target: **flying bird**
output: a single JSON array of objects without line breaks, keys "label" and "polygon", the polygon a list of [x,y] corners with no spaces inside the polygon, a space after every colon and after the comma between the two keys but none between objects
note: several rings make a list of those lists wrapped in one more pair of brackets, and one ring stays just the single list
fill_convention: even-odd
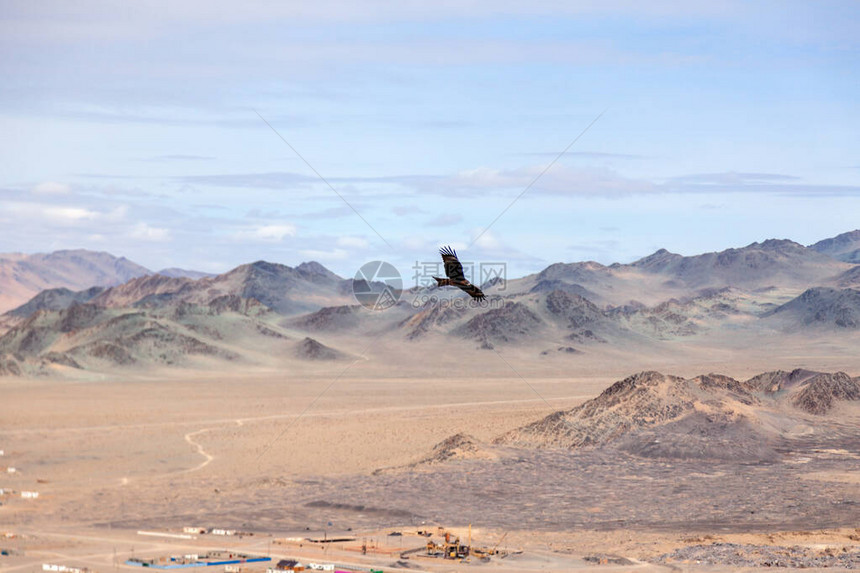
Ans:
[{"label": "flying bird", "polygon": [[477,287],[469,282],[465,277],[462,265],[459,261],[455,252],[449,245],[440,249],[440,253],[444,262],[446,278],[433,277],[437,282],[437,286],[454,286],[462,290],[479,301],[484,300],[485,296],[483,292]]}]

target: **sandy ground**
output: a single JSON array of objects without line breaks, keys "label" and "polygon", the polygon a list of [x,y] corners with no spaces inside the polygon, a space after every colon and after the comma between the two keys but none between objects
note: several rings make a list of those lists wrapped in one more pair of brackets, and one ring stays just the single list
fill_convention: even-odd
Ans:
[{"label": "sandy ground", "polygon": [[[406,507],[393,496],[412,480],[433,480],[409,474],[391,490],[371,475],[375,469],[414,463],[444,438],[461,431],[486,440],[559,409],[572,407],[594,396],[620,377],[609,367],[609,374],[568,377],[503,372],[422,378],[380,378],[368,369],[345,372],[341,363],[313,374],[223,375],[144,376],[86,381],[0,379],[0,466],[17,468],[0,476],[0,487],[17,491],[39,491],[39,499],[25,500],[18,494],[0,496],[0,547],[14,554],[0,557],[0,571],[36,571],[46,562],[88,566],[96,571],[130,569],[121,563],[131,555],[154,556],[230,546],[249,552],[306,558],[318,555],[339,563],[390,568],[397,560],[396,549],[420,546],[425,540],[416,536],[388,537],[386,531],[446,527],[464,536],[471,521],[476,544],[492,546],[507,532],[503,547],[525,551],[484,565],[412,559],[407,562],[417,570],[442,571],[478,568],[503,571],[653,571],[703,569],[695,564],[651,565],[643,561],[710,534],[709,540],[844,546],[860,544],[852,527],[769,528],[765,531],[651,529],[634,524],[600,527],[518,528],[517,509],[507,509],[509,520],[482,524],[482,513],[489,515],[495,502],[471,496],[469,510],[448,524],[434,519],[434,491],[457,497],[457,481],[416,497],[424,507]],[[860,501],[855,459],[848,457],[846,466],[828,462],[787,478],[806,484],[825,484],[834,497]],[[390,547],[392,554],[364,556],[346,548],[272,544],[275,539],[340,531]],[[198,540],[171,540],[139,536],[138,529],[177,530],[183,525],[239,527],[257,535],[228,541],[202,535]],[[447,476],[468,486],[470,480],[493,479],[486,467],[457,466]],[[753,373],[757,363],[722,372],[740,377]],[[351,507],[350,486],[367,485]],[[538,473],[526,479],[561,481],[564,477]],[[312,505],[320,500],[343,502],[344,508]],[[855,366],[842,355],[843,367]],[[520,512],[530,512],[528,499]],[[630,561],[613,565],[616,557]]]}]

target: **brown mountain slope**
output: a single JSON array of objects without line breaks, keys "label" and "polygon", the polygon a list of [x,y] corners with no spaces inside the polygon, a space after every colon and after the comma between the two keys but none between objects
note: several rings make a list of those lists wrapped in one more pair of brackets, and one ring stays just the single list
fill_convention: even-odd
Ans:
[{"label": "brown mountain slope", "polygon": [[151,271],[123,257],[116,257],[108,253],[83,250],[63,250],[50,253],[42,253],[29,255],[19,254],[0,254],[0,312],[19,306],[45,289],[64,287],[73,290],[83,290],[95,286],[108,286],[120,284],[132,278],[149,274]]},{"label": "brown mountain slope", "polygon": [[186,303],[198,305],[207,305],[224,297],[236,297],[246,300],[254,299],[279,313],[289,315],[316,310],[333,304],[354,302],[350,289],[351,281],[341,279],[317,263],[304,263],[294,268],[283,265],[260,261],[240,266],[225,274],[197,279],[150,274],[133,278],[90,297],[80,293],[73,293],[56,298],[56,304],[46,305],[39,301],[48,295],[41,295],[13,311],[14,316],[25,316],[39,308],[52,308],[60,310],[75,300],[80,301],[90,300],[98,306],[109,308],[128,308],[139,306],[154,308]]},{"label": "brown mountain slope", "polygon": [[151,297],[156,297],[160,295],[173,295],[186,286],[192,284],[194,280],[183,277],[168,277],[161,275],[148,275],[132,279],[122,284],[110,288],[96,296],[92,302],[99,306],[110,308],[132,307],[141,300]]},{"label": "brown mountain slope", "polygon": [[[740,383],[729,378],[715,375],[703,376],[690,380],[651,371],[640,373],[615,383],[597,397],[572,410],[556,412],[544,419],[511,432],[500,438],[499,442],[522,446],[575,448],[608,444],[635,430],[665,423],[699,411],[713,410],[722,414],[745,410],[740,405],[747,406],[757,403],[757,399]],[[707,406],[704,401],[718,396],[721,401]]]},{"label": "brown mountain slope", "polygon": [[809,248],[816,251],[846,262],[855,263],[860,263],[860,230],[855,230],[849,232],[843,233],[835,237],[823,240],[809,246]]},{"label": "brown mountain slope", "polygon": [[788,403],[797,409],[814,415],[825,415],[835,407],[839,402],[860,400],[860,380],[851,377],[844,372],[828,373],[816,372],[803,369],[797,369],[791,372],[781,371],[768,372],[758,375],[747,381],[749,387]]},{"label": "brown mountain slope", "polygon": [[502,291],[498,287],[488,289],[487,294],[513,294],[534,291],[564,290],[582,295],[598,304],[625,305],[634,300],[653,306],[672,297],[679,298],[694,296],[699,290],[729,287],[751,290],[774,286],[799,290],[833,283],[838,275],[852,269],[850,264],[789,240],[770,239],[743,247],[692,256],[684,256],[661,249],[651,255],[629,264],[614,264],[607,266],[594,262],[556,263],[538,273],[506,282]]},{"label": "brown mountain slope", "polygon": [[179,301],[197,304],[206,304],[219,297],[226,295],[235,295],[245,299],[255,299],[280,314],[291,315],[317,310],[322,307],[354,302],[350,293],[344,293],[344,281],[317,263],[305,263],[294,268],[279,264],[259,261],[254,263],[243,265],[221,275],[185,282],[181,279],[173,279],[178,287],[169,297],[172,303]]},{"label": "brown mountain slope", "polygon": [[346,354],[327,346],[312,338],[306,337],[295,346],[294,351],[295,356],[303,360],[328,361],[346,358]]},{"label": "brown mountain slope", "polygon": [[0,337],[0,359],[7,374],[39,375],[51,372],[58,365],[93,371],[108,371],[124,367],[182,366],[198,364],[200,359],[219,361],[241,361],[253,364],[284,353],[293,343],[288,335],[267,320],[268,314],[264,307],[252,299],[224,296],[214,300],[208,305],[179,304],[167,307],[149,308],[108,308],[91,303],[76,304],[59,311],[38,311]]},{"label": "brown mountain slope", "polygon": [[758,288],[774,285],[798,287],[802,288],[819,284],[823,279],[835,276],[847,269],[846,265],[828,256],[789,240],[770,239],[759,243],[753,243],[745,247],[687,257],[660,251],[629,266],[664,276],[669,280],[690,288],[709,288],[729,286],[740,288]]},{"label": "brown mountain slope", "polygon": [[790,328],[798,326],[810,326],[831,327],[854,330],[860,328],[860,290],[848,288],[842,290],[825,287],[818,287],[807,290],[794,299],[768,313],[766,318],[779,322]]},{"label": "brown mountain slope", "polygon": [[[843,373],[830,374],[798,370],[791,373],[780,371],[761,374],[745,382],[714,374],[685,379],[656,372],[642,372],[615,383],[598,396],[571,410],[561,411],[500,436],[494,443],[531,448],[553,448],[614,447],[639,455],[651,457],[750,460],[772,460],[777,458],[776,447],[789,439],[795,428],[810,428],[809,414],[819,418],[829,413],[838,403],[860,400],[860,382]],[[817,430],[826,431],[826,420],[814,422]]]}]

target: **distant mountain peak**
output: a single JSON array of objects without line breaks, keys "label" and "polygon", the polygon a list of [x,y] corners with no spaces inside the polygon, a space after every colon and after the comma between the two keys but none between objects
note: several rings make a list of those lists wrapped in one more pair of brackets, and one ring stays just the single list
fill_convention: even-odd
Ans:
[{"label": "distant mountain peak", "polygon": [[116,257],[106,252],[98,252],[81,249],[76,249],[24,255],[0,256],[0,311],[16,307],[31,299],[42,290],[63,287],[75,291],[89,288],[93,286],[111,286],[123,283],[135,277],[151,274],[149,270],[122,257]]},{"label": "distant mountain peak", "polygon": [[272,272],[280,269],[289,268],[284,265],[278,263],[274,263],[263,260],[259,260],[254,262],[239,266],[237,269],[249,269],[260,270],[268,272]]},{"label": "distant mountain peak", "polygon": [[751,244],[746,248],[753,248],[757,247],[770,250],[799,249],[805,250],[804,246],[798,243],[788,239],[767,239],[760,243],[756,242]]},{"label": "distant mountain peak", "polygon": [[843,233],[831,238],[825,239],[814,244],[809,246],[813,248],[817,245],[828,243],[843,244],[856,242],[860,241],[860,229],[850,231]]},{"label": "distant mountain peak", "polygon": [[632,266],[642,268],[647,268],[667,264],[684,258],[679,254],[673,253],[664,248],[661,248],[653,253],[632,263]]},{"label": "distant mountain peak", "polygon": [[296,270],[305,272],[314,273],[318,273],[322,274],[330,272],[328,269],[321,264],[315,261],[307,261],[299,264],[296,268]]},{"label": "distant mountain peak", "polygon": [[315,261],[310,261],[306,262],[303,262],[294,268],[299,274],[316,276],[328,280],[342,280],[340,276],[331,271],[323,265]]},{"label": "distant mountain peak", "polygon": [[860,263],[860,229],[836,235],[836,237],[825,239],[809,246],[809,248],[818,252],[825,254],[842,261],[856,264]]}]

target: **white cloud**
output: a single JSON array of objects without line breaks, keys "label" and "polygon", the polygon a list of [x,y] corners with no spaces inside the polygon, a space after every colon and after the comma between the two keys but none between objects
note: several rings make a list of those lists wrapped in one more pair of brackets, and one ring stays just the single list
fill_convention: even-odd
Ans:
[{"label": "white cloud", "polygon": [[89,209],[78,207],[45,207],[38,208],[42,209],[46,218],[54,220],[58,222],[74,222],[91,220],[95,219],[99,216],[98,212]]},{"label": "white cloud", "polygon": [[68,194],[70,191],[70,186],[66,184],[48,181],[49,182],[43,182],[36,185],[32,188],[32,193],[39,195],[57,195]]},{"label": "white cloud", "polygon": [[160,227],[154,227],[144,223],[139,223],[130,230],[130,236],[135,239],[152,242],[162,242],[169,241],[171,237],[170,231],[168,229]]},{"label": "white cloud", "polygon": [[296,235],[296,227],[291,224],[278,224],[276,225],[268,225],[260,227],[253,231],[253,236],[256,238],[267,241],[281,241],[286,237],[291,237]]},{"label": "white cloud", "polygon": [[96,211],[78,206],[53,206],[30,202],[8,202],[2,205],[2,212],[18,219],[28,219],[32,222],[41,221],[62,225],[74,224],[96,219],[101,215]]},{"label": "white cloud", "polygon": [[288,223],[275,224],[252,227],[244,227],[233,234],[237,239],[247,240],[269,242],[274,243],[283,241],[286,237],[292,237],[296,235],[297,229],[295,225]]}]

